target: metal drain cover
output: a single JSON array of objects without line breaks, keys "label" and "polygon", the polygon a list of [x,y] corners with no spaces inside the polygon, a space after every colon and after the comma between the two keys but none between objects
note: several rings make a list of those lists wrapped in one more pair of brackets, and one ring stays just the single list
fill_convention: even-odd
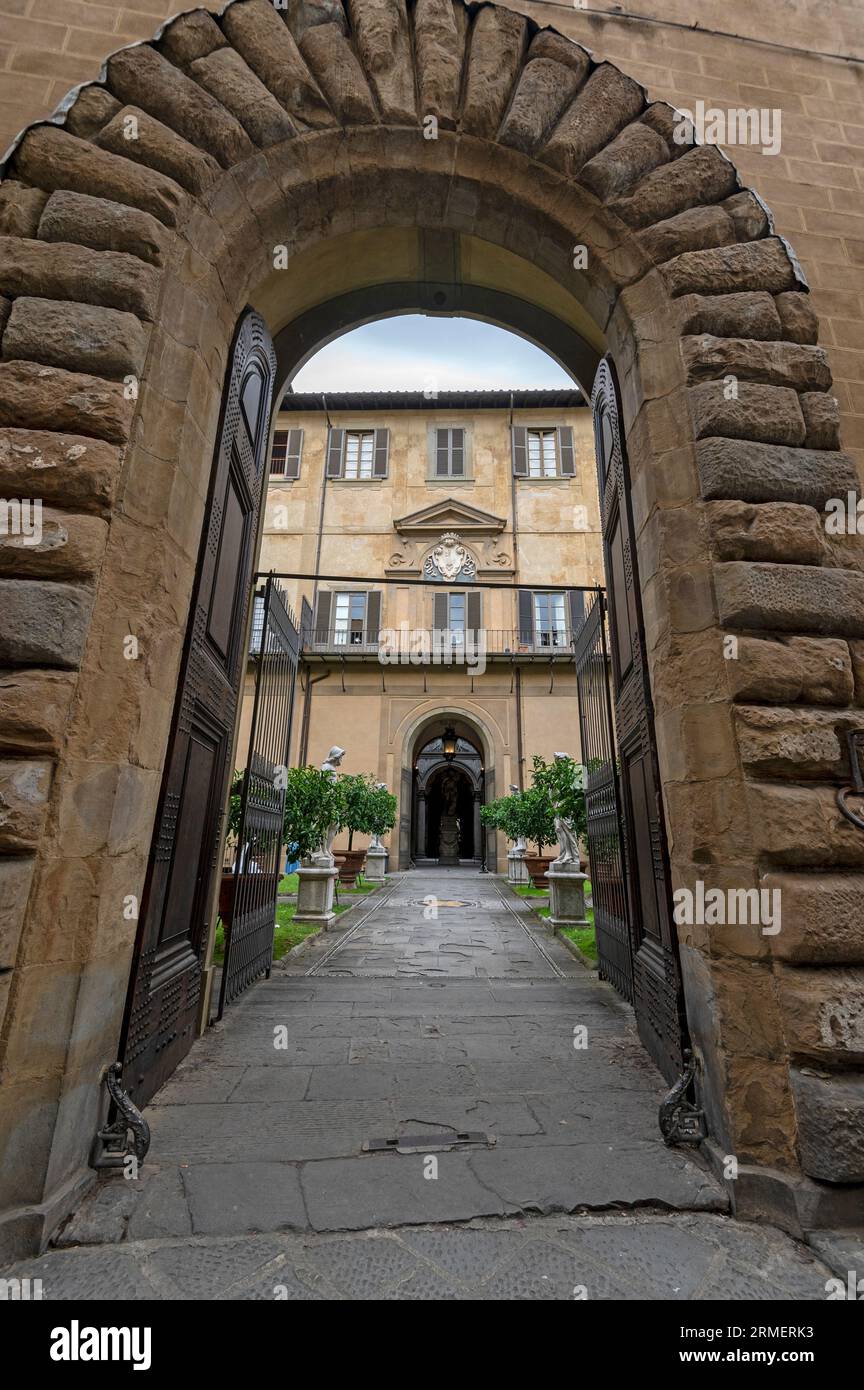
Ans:
[{"label": "metal drain cover", "polygon": [[377,1138],[364,1141],[361,1151],[370,1153],[392,1151],[404,1154],[440,1152],[470,1146],[479,1146],[492,1147],[496,1142],[495,1137],[482,1132],[465,1132],[459,1133],[446,1132],[406,1135],[393,1138]]}]

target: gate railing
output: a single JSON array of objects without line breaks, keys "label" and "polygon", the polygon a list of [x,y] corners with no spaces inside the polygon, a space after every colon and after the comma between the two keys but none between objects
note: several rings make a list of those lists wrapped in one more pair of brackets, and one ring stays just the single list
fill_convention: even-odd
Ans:
[{"label": "gate railing", "polygon": [[271,972],[276,902],[283,861],[283,830],[285,785],[300,640],[297,625],[277,581],[269,575],[256,594],[256,619],[261,618],[253,650],[255,687],[247,760],[242,784],[239,823],[230,879],[223,879],[219,913],[224,925],[225,941],[218,1015],[256,979]]},{"label": "gate railing", "polygon": [[628,1002],[634,1002],[633,952],[620,795],[609,677],[609,660],[606,633],[606,603],[604,591],[599,591],[588,609],[584,623],[574,642],[582,755],[585,768],[587,834],[594,917],[600,972]]}]

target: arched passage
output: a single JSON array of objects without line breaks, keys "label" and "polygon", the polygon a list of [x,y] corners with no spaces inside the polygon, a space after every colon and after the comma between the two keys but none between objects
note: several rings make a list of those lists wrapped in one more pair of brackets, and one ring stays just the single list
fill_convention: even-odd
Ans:
[{"label": "arched passage", "polygon": [[[831,546],[818,522],[824,503],[857,488],[855,472],[839,450],[829,371],[798,265],[720,151],[676,141],[674,113],[615,67],[503,7],[359,0],[293,36],[267,0],[235,0],[217,19],[201,10],[178,18],[154,39],[109,59],[103,81],[76,92],[59,120],[27,131],[4,170],[16,214],[0,285],[10,304],[0,363],[4,462],[9,488],[30,496],[35,472],[61,541],[2,579],[7,626],[1,657],[13,671],[6,742],[13,784],[31,787],[4,833],[2,866],[11,910],[4,965],[5,1132],[11,1137],[7,1201],[15,1231],[42,1230],[86,1171],[86,1142],[101,1114],[100,1074],[115,1054],[135,925],[120,905],[141,895],[177,683],[230,343],[245,302],[260,308],[273,334],[321,303],[402,278],[372,265],[406,229],[433,234],[423,275],[403,264],[404,279],[442,286],[472,281],[535,306],[614,355],[621,382],[648,657],[674,876],[691,888],[708,872],[740,889],[782,885],[790,905],[781,937],[684,923],[680,933],[690,1027],[699,1053],[699,1087],[715,1143],[742,1162],[823,1179],[820,1135],[827,1127],[843,1146],[847,1183],[864,1177],[841,1117],[859,1053],[824,1024],[838,1013],[839,973],[860,985],[861,941],[824,956],[811,930],[816,870],[842,877],[844,892],[860,891],[864,839],[835,809],[835,785],[849,774],[844,733],[856,721],[850,640],[864,636],[864,579],[855,545]],[[305,254],[316,264],[305,302],[288,303],[292,269]],[[483,250],[479,274],[445,250],[464,235]],[[366,237],[367,255],[344,262],[338,238]],[[449,264],[435,267],[437,233]]]}]

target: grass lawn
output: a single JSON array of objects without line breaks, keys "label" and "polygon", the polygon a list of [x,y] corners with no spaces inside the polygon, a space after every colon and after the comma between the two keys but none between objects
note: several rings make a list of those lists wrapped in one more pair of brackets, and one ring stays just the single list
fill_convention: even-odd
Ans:
[{"label": "grass lawn", "polygon": [[[565,936],[575,944],[587,959],[596,964],[598,959],[593,908],[587,908],[585,914],[590,926],[581,928],[561,928],[561,935]],[[547,893],[530,885],[510,885],[519,896],[525,898],[547,898]],[[548,905],[538,905],[531,907],[537,916],[548,920],[550,913]],[[590,880],[585,885],[586,894],[591,892]]]},{"label": "grass lawn", "polygon": [[283,876],[279,882],[278,891],[279,894],[296,894],[298,890],[298,875],[296,872],[291,874]]},{"label": "grass lawn", "polygon": [[524,898],[539,897],[544,897],[548,896],[548,890],[542,889],[537,889],[532,885],[519,884],[521,885],[510,885],[519,896]]},{"label": "grass lawn", "polygon": [[[274,945],[273,960],[278,960],[308,936],[316,932],[320,929],[315,924],[294,924],[293,919],[296,908],[294,904],[277,904],[274,932]],[[224,927],[220,920],[217,926],[215,939],[213,960],[216,965],[224,965]],[[338,915],[348,911],[352,903],[334,904],[334,912]]]}]

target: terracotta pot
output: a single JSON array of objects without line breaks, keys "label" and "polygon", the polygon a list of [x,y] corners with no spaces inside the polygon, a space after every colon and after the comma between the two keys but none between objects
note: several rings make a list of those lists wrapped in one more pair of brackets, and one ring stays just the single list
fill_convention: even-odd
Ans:
[{"label": "terracotta pot", "polygon": [[338,876],[339,882],[348,886],[353,886],[359,873],[364,866],[366,855],[366,848],[357,850],[348,850],[335,853],[334,857],[338,866]]},{"label": "terracotta pot", "polygon": [[546,877],[546,872],[549,866],[553,861],[554,856],[546,856],[532,855],[525,853],[524,862],[534,887],[545,890],[549,887]]},{"label": "terracotta pot", "polygon": [[231,869],[222,869],[219,893],[218,915],[225,926],[230,923],[233,913],[236,884],[235,877]]}]

